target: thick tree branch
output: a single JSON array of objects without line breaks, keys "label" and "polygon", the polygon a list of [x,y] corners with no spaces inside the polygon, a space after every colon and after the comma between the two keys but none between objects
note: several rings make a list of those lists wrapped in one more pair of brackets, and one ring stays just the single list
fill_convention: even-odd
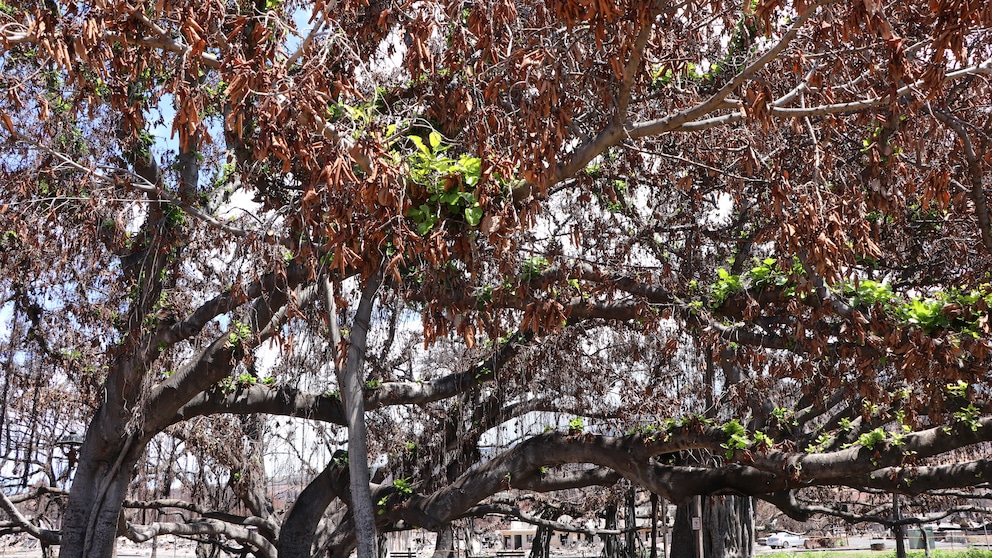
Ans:
[{"label": "thick tree branch", "polygon": [[222,521],[229,524],[257,528],[268,540],[273,541],[279,537],[279,525],[267,519],[255,516],[242,516],[226,512],[206,508],[195,503],[183,500],[169,499],[146,501],[125,499],[123,503],[124,508],[139,509],[153,509],[157,510],[174,509],[180,509],[192,512],[206,519],[212,519]]},{"label": "thick tree branch", "polygon": [[[291,416],[344,425],[345,417],[340,397],[331,395],[306,393],[290,387],[257,384],[245,387],[239,387],[233,391],[209,390],[199,394],[188,402],[173,418],[173,423],[199,416],[222,413],[241,414],[262,413],[283,416]],[[374,389],[365,390],[365,410],[373,410],[389,406],[408,405],[421,405],[450,398],[483,383],[493,380],[497,371],[516,355],[529,338],[530,334],[517,333],[487,358],[464,371],[451,374],[425,382],[386,382]]]},{"label": "thick tree branch", "polygon": [[[145,422],[144,431],[147,437],[152,436],[174,421],[177,414],[184,406],[207,390],[231,372],[243,353],[257,346],[264,340],[274,335],[289,316],[289,293],[283,289],[272,294],[270,298],[261,297],[257,299],[248,317],[251,334],[246,337],[242,331],[232,331],[222,335],[198,353],[172,376],[153,388],[148,396],[146,405],[153,411]],[[306,306],[316,294],[316,285],[297,290],[295,297],[298,304]],[[236,329],[237,325],[232,323],[232,328]]]},{"label": "thick tree branch", "polygon": [[0,508],[5,512],[12,522],[15,525],[28,534],[44,543],[56,545],[60,543],[60,534],[56,531],[40,528],[32,523],[28,518],[24,517],[4,492],[0,490]]},{"label": "thick tree branch", "polygon": [[307,272],[301,265],[293,264],[277,272],[269,272],[243,289],[230,289],[204,303],[185,319],[157,332],[149,343],[149,347],[157,349],[161,344],[171,346],[198,334],[206,324],[220,315],[232,311],[248,301],[271,295],[279,291],[296,289],[307,277]]},{"label": "thick tree branch", "polygon": [[608,487],[617,483],[623,477],[617,471],[602,467],[594,467],[577,471],[551,469],[543,473],[539,470],[536,474],[532,473],[514,482],[517,488],[539,492],[552,492],[592,486],[601,486]]},{"label": "thick tree branch", "polygon": [[624,531],[607,529],[599,530],[583,528],[560,522],[546,519],[527,513],[518,507],[504,504],[494,503],[474,506],[465,512],[461,517],[484,517],[488,515],[495,515],[515,518],[529,524],[550,529],[557,532],[567,532],[585,534],[590,536],[605,535],[620,535]]},{"label": "thick tree branch", "polygon": [[376,558],[378,554],[374,507],[369,484],[367,433],[365,421],[364,380],[366,341],[376,294],[382,281],[379,269],[367,278],[356,313],[347,349],[347,357],[344,368],[336,364],[337,349],[341,346],[333,288],[325,273],[322,279],[322,288],[332,336],[332,357],[342,395],[348,430],[350,505],[355,522],[359,558]]},{"label": "thick tree branch", "polygon": [[168,534],[188,537],[200,535],[205,535],[215,537],[222,536],[253,548],[253,554],[262,558],[276,558],[277,554],[275,546],[265,538],[253,530],[237,526],[215,519],[202,519],[187,523],[154,523],[147,525],[128,524],[124,534],[129,540],[138,543],[145,542],[155,537]]}]

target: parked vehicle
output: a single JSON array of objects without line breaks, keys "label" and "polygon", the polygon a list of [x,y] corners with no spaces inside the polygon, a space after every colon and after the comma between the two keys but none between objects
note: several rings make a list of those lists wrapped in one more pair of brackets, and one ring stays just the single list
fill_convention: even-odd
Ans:
[{"label": "parked vehicle", "polygon": [[768,537],[766,544],[772,548],[778,548],[801,547],[805,546],[806,538],[800,535],[786,532],[778,532]]}]

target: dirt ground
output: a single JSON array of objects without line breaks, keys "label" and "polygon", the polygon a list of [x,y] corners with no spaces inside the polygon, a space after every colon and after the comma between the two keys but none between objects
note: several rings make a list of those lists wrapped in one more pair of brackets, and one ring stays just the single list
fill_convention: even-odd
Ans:
[{"label": "dirt ground", "polygon": [[[186,544],[159,543],[154,552],[155,558],[195,558],[195,550],[192,545]],[[31,545],[18,545],[10,546],[0,543],[0,558],[42,558],[42,553],[40,547]],[[153,549],[151,544],[143,545],[136,545],[128,543],[120,543],[117,549],[117,558],[153,558]]]}]

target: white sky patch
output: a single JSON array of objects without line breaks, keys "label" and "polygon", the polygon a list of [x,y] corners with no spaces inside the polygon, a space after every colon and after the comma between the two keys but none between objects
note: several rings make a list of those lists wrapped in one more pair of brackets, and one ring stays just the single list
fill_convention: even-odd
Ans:
[{"label": "white sky patch", "polygon": [[713,209],[705,215],[703,224],[708,226],[715,227],[725,226],[729,224],[734,210],[734,199],[728,192],[717,193]]},{"label": "white sky patch", "polygon": [[[246,213],[253,216],[257,216],[262,206],[262,204],[254,200],[254,193],[240,188],[231,193],[230,201],[216,211],[216,217],[220,220],[228,220],[240,217]],[[277,223],[272,224],[277,226]]]}]

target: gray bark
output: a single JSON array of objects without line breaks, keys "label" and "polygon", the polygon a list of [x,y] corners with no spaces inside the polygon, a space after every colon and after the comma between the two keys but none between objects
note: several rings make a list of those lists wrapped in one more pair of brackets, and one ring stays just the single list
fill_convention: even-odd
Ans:
[{"label": "gray bark", "polygon": [[[348,425],[349,467],[351,506],[356,531],[358,558],[378,558],[374,505],[371,493],[368,461],[367,436],[364,414],[364,386],[363,375],[367,337],[375,295],[381,282],[381,276],[375,272],[368,280],[361,297],[352,329],[345,368],[336,368]],[[337,314],[331,285],[326,275],[323,282],[334,350],[339,347],[340,334],[337,322]]]},{"label": "gray bark", "polygon": [[[905,531],[905,526],[900,524],[892,527],[896,545],[896,558],[906,558]],[[894,493],[892,494],[893,508],[893,520],[897,521],[901,519],[899,495]]]},{"label": "gray bark", "polygon": [[63,523],[60,556],[67,558],[110,556],[114,554],[121,509],[135,463],[142,450],[132,439],[126,437],[124,443],[109,451],[97,452],[94,448],[102,420],[93,420],[76,474]]},{"label": "gray bark", "polygon": [[278,541],[278,551],[280,558],[309,558],[312,553],[316,530],[327,508],[339,494],[339,487],[345,483],[341,478],[344,470],[340,462],[343,457],[342,452],[337,452],[331,462],[301,493],[289,511],[283,524]]},{"label": "gray bark", "polygon": [[[703,496],[702,524],[703,532],[703,557],[748,558],[754,556],[754,511],[752,498],[738,496]],[[672,541],[671,558],[692,558],[696,557],[695,546],[695,536],[691,529],[692,505],[691,500],[678,506]]]},{"label": "gray bark", "polygon": [[457,554],[454,550],[454,529],[450,524],[446,524],[442,529],[437,532],[437,537],[435,545],[435,550],[431,558],[457,558]]},{"label": "gray bark", "polygon": [[[551,556],[550,551],[550,544],[555,533],[554,529],[548,525],[538,525],[531,549],[530,558],[548,558]],[[542,511],[540,517],[545,520],[550,521],[556,521],[562,514],[561,510],[557,508],[549,506]]]},{"label": "gray bark", "polygon": [[624,555],[629,558],[636,558],[638,554],[637,550],[640,542],[637,530],[636,511],[635,491],[632,487],[628,492],[626,499],[625,528],[626,532],[625,537],[625,544]]},{"label": "gray bark", "polygon": [[[622,554],[621,544],[618,535],[614,534],[603,535],[603,549],[601,554],[603,558],[621,558]],[[605,511],[605,526],[606,530],[616,531],[618,527],[617,518],[618,513],[617,506],[610,504]]]}]

